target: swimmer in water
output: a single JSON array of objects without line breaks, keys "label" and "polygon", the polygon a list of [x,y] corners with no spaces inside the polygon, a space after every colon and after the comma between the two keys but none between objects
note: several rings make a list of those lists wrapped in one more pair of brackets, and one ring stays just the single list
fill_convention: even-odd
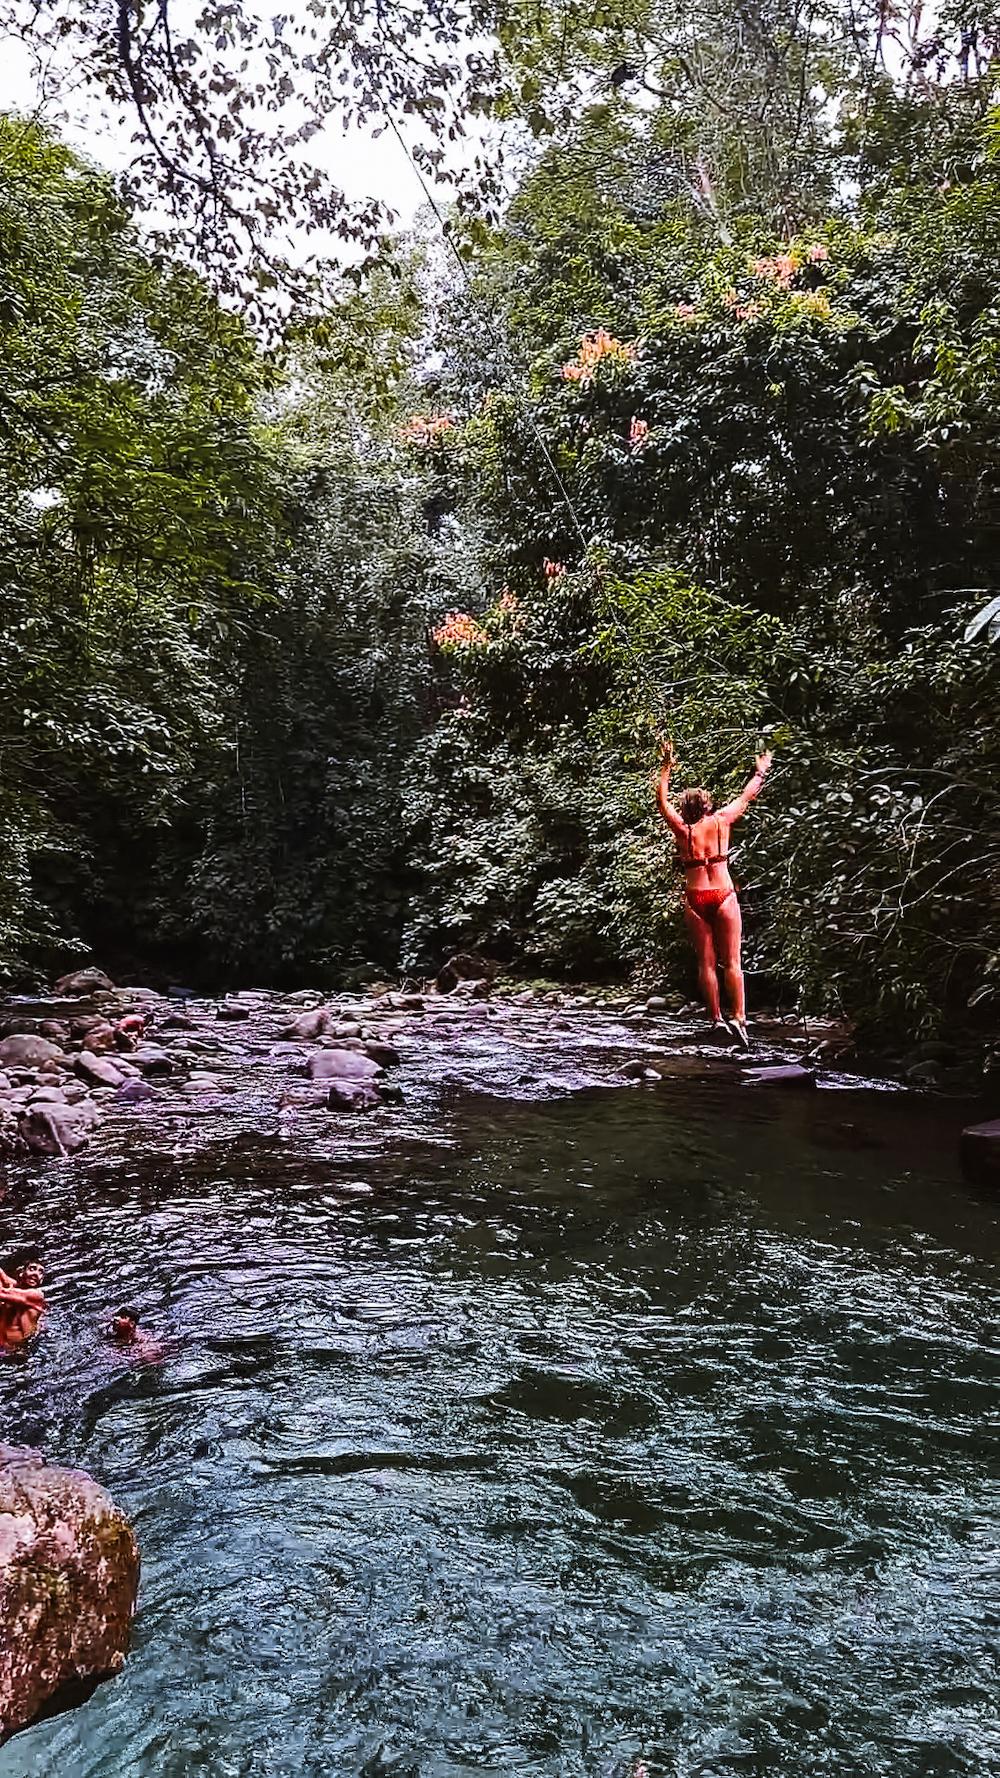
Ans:
[{"label": "swimmer in water", "polygon": [[0,1269],[0,1347],[12,1350],[22,1347],[37,1333],[40,1318],[46,1307],[45,1298],[41,1288],[44,1277],[43,1268],[36,1262],[28,1262],[19,1268],[13,1277]]},{"label": "swimmer in water", "polygon": [[136,1309],[126,1306],[119,1309],[113,1317],[109,1331],[111,1340],[115,1345],[129,1349],[134,1356],[141,1361],[153,1363],[159,1362],[168,1356],[168,1349],[164,1344],[156,1340],[152,1334],[139,1327],[139,1314]]}]

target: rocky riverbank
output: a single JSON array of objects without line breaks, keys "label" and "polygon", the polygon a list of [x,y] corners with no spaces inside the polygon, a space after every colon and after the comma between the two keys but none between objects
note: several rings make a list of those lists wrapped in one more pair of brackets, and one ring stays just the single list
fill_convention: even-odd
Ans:
[{"label": "rocky riverbank", "polygon": [[762,1016],[752,1022],[753,1049],[749,1057],[712,1033],[699,1007],[670,1008],[661,996],[638,1000],[602,991],[541,990],[458,978],[416,993],[378,982],[357,993],[245,991],[208,1001],[181,989],[165,996],[144,988],[117,987],[95,970],[61,980],[48,998],[10,1000],[0,1010],[0,1143],[6,1158],[71,1155],[92,1142],[99,1128],[130,1141],[138,1132],[182,1126],[195,1130],[328,1125],[462,1091],[521,1098],[544,1097],[592,1088],[631,1087],[672,1076],[717,1077],[756,1086],[836,1084],[851,1053],[851,1034],[835,1023]]}]

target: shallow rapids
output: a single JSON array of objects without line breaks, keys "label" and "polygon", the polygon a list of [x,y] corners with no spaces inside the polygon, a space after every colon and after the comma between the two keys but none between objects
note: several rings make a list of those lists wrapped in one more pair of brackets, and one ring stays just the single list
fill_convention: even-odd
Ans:
[{"label": "shallow rapids", "polygon": [[[43,1164],[5,1202],[5,1250],[36,1239],[50,1264],[51,1315],[33,1350],[0,1366],[2,1434],[97,1475],[132,1518],[144,1555],[134,1650],[124,1673],[77,1712],[36,1726],[0,1751],[3,1778],[299,1778],[458,1778],[481,1772],[569,1775],[884,1774],[906,1778],[999,1772],[1000,1504],[996,1483],[998,1209],[960,1184],[953,1153],[960,1108],[865,1091],[762,1096],[722,1084],[669,1084],[522,1104],[457,1099],[420,1144],[401,1121],[393,1141],[313,1154],[263,1130],[202,1145]],[[124,1301],[180,1349],[162,1366],[136,1366],[106,1344],[107,1315]]]}]

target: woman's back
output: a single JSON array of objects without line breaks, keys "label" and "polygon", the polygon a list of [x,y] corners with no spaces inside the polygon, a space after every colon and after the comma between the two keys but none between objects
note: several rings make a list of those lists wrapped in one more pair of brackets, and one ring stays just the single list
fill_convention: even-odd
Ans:
[{"label": "woman's back", "polygon": [[678,856],[685,871],[688,887],[731,887],[728,864],[730,820],[725,813],[713,812],[688,825],[676,835]]}]

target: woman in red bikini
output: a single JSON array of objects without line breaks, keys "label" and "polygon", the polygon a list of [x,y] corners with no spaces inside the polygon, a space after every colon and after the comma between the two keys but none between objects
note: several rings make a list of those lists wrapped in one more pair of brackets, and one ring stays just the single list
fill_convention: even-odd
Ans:
[{"label": "woman in red bikini", "polygon": [[750,1047],[746,1024],[744,979],[741,964],[742,919],[737,893],[728,869],[730,829],[759,794],[773,758],[769,751],[756,756],[756,772],[737,799],[715,812],[710,795],[700,788],[683,792],[676,808],[668,801],[670,773],[677,762],[670,742],[665,745],[657,798],[660,810],[673,832],[686,881],[685,917],[697,958],[700,989],[716,1028],[728,1029],[721,1013],[717,971],[721,966],[732,1011],[732,1025],[744,1047]]}]

